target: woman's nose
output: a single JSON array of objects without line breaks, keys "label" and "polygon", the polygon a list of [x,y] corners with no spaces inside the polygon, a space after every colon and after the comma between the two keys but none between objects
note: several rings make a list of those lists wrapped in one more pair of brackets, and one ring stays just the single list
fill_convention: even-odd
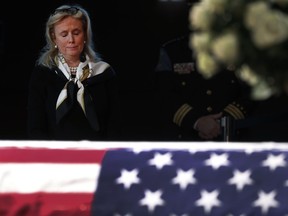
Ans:
[{"label": "woman's nose", "polygon": [[68,39],[69,42],[73,42],[74,40],[74,38],[72,34],[69,34]]}]

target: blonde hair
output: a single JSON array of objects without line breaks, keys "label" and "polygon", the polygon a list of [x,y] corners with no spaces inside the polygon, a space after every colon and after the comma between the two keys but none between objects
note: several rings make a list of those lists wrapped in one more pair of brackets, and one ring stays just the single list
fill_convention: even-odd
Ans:
[{"label": "blonde hair", "polygon": [[45,32],[46,44],[41,51],[38,59],[37,60],[37,64],[46,66],[50,68],[54,67],[56,65],[55,60],[58,54],[58,50],[53,41],[54,28],[55,24],[59,22],[68,16],[81,20],[83,27],[85,38],[86,44],[85,42],[82,55],[88,55],[91,61],[95,61],[96,62],[100,60],[100,56],[94,49],[94,44],[92,40],[93,38],[90,18],[88,13],[85,9],[78,5],[62,5],[55,10],[49,17],[46,23],[46,30]]}]

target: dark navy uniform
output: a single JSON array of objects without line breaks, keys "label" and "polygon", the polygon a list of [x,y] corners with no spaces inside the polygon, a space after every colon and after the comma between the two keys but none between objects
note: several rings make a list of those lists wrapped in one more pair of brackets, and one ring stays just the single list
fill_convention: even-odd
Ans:
[{"label": "dark navy uniform", "polygon": [[[253,107],[255,102],[250,99],[250,90],[248,86],[237,78],[234,72],[226,69],[209,79],[205,79],[197,70],[196,63],[192,51],[189,47],[189,35],[172,40],[162,45],[156,74],[158,78],[157,83],[158,88],[157,92],[156,101],[160,107],[159,114],[161,123],[159,134],[159,139],[168,140],[193,140],[197,141],[202,140],[198,135],[198,133],[193,127],[197,119],[202,116],[223,112],[223,115],[229,116],[233,119],[243,119],[248,115]],[[219,136],[216,140],[223,141],[223,136]],[[232,138],[237,140],[237,137]]]}]

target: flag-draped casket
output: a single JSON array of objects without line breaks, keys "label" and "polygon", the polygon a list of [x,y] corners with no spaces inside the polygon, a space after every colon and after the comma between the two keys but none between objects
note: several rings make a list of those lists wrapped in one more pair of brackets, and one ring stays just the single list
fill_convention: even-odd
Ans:
[{"label": "flag-draped casket", "polygon": [[101,216],[190,216],[215,215],[219,216],[288,215],[288,148],[285,144],[269,143],[208,143],[140,142],[71,142],[3,141],[0,145],[0,215],[11,216],[54,216],[58,215]]}]

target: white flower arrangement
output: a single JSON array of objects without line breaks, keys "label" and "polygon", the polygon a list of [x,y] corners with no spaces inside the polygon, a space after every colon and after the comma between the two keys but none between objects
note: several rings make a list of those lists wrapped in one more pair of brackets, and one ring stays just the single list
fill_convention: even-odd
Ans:
[{"label": "white flower arrangement", "polygon": [[194,50],[196,57],[198,69],[203,75],[208,78],[221,71],[222,67],[233,67],[236,74],[242,79],[252,86],[252,96],[256,99],[263,99],[283,91],[288,94],[288,0],[202,0],[191,7],[189,18],[191,29],[190,47]]}]

